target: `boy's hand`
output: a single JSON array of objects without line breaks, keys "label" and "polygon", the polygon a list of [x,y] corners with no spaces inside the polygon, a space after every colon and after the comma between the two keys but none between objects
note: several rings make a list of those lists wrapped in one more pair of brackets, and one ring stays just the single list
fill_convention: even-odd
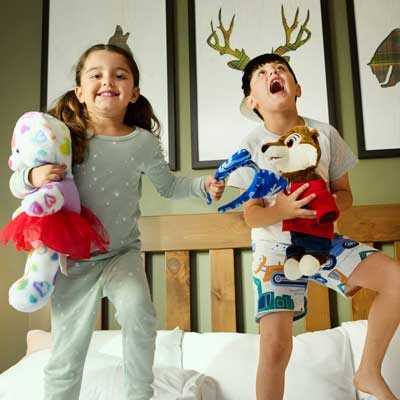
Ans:
[{"label": "boy's hand", "polygon": [[32,168],[29,173],[29,181],[33,187],[40,187],[51,182],[63,180],[65,175],[66,166],[64,165],[50,164],[46,164],[41,166]]},{"label": "boy's hand", "polygon": [[224,191],[225,187],[225,183],[223,180],[221,181],[216,180],[214,176],[207,176],[204,183],[206,192],[210,194],[212,200],[220,200]]},{"label": "boy's hand", "polygon": [[298,199],[301,194],[310,186],[307,182],[288,195],[286,195],[282,192],[277,195],[275,207],[279,207],[280,214],[285,216],[283,219],[299,218],[312,219],[316,218],[316,211],[305,208],[302,208],[306,205],[311,201],[316,198],[316,194],[311,194],[301,199]]}]

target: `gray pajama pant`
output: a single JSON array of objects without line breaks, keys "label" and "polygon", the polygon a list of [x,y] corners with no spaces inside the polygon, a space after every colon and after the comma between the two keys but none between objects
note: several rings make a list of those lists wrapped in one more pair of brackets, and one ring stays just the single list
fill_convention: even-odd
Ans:
[{"label": "gray pajama pant", "polygon": [[68,269],[68,276],[58,274],[53,295],[51,316],[53,349],[50,359],[45,369],[45,400],[78,400],[81,386],[83,367],[102,297],[106,296],[116,307],[116,318],[122,329],[124,368],[124,380],[126,400],[149,400],[153,394],[152,384],[153,380],[152,365],[153,367],[157,321],[147,282],[140,252],[134,249],[124,253],[105,260],[79,262],[71,264]]}]

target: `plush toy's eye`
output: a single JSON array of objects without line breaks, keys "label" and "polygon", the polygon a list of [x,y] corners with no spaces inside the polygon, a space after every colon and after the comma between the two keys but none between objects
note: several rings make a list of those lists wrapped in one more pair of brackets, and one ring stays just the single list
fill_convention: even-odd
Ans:
[{"label": "plush toy's eye", "polygon": [[286,138],[284,142],[285,145],[290,148],[291,147],[295,144],[301,141],[301,137],[299,134],[295,133],[293,133]]}]

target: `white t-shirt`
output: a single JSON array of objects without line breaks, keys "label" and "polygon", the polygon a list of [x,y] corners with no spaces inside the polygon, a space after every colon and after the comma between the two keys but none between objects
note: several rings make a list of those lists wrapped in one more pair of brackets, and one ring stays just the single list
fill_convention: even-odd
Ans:
[{"label": "white t-shirt", "polygon": [[[320,175],[327,181],[333,181],[338,179],[346,173],[356,164],[357,160],[349,147],[344,141],[335,128],[328,124],[307,118],[303,117],[306,126],[317,129],[319,133],[319,141],[321,149],[321,156],[317,170]],[[261,150],[262,145],[266,143],[278,140],[279,136],[267,130],[261,123],[245,138],[240,147],[248,150],[252,156],[252,160],[262,169],[266,169],[270,171],[277,172],[272,164],[270,163]],[[272,225],[256,228],[252,228],[252,240],[266,240],[284,243],[290,243],[290,237],[289,232],[282,232],[282,222]],[[228,180],[228,185],[242,189],[246,189],[253,180],[254,172],[251,168],[239,168],[231,174]],[[276,195],[263,199],[266,206],[274,204]]]}]

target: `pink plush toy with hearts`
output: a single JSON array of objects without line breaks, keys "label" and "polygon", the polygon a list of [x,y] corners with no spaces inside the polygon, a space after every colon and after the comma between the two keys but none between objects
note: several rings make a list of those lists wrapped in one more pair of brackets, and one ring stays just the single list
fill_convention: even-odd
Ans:
[{"label": "pink plush toy with hearts", "polygon": [[71,139],[68,127],[62,122],[48,114],[37,112],[28,112],[19,119],[14,130],[11,144],[12,152],[8,164],[13,171],[28,171],[32,168],[46,164],[62,164],[66,166],[65,176],[63,180],[49,183],[39,188],[35,188],[23,197],[20,208],[14,213],[13,218],[0,233],[0,240],[4,242],[13,241],[17,249],[29,251],[24,275],[11,286],[9,293],[9,303],[19,311],[30,312],[40,309],[47,303],[54,288],[55,279],[59,268],[66,273],[67,258],[78,259],[88,259],[93,252],[107,252],[108,237],[97,217],[87,209],[81,207],[78,191],[72,173],[72,162]]}]

